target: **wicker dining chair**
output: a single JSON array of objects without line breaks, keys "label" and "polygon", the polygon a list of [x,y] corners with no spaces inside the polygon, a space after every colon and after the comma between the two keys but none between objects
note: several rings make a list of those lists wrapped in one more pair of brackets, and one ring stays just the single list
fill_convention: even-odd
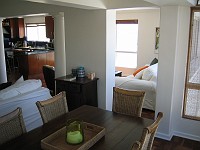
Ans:
[{"label": "wicker dining chair", "polygon": [[0,118],[0,145],[4,143],[21,135],[25,133],[26,133],[26,128],[24,122],[22,112],[22,110],[19,106],[18,108],[11,112],[1,117]]},{"label": "wicker dining chair", "polygon": [[144,101],[145,92],[143,91],[133,91],[122,89],[115,87],[113,87],[113,105],[112,109],[114,113],[115,112],[122,114],[128,115],[141,117],[142,109],[142,108]]},{"label": "wicker dining chair", "polygon": [[143,131],[142,135],[140,140],[135,142],[132,147],[132,150],[151,150],[153,143],[156,131],[157,131],[159,124],[163,116],[163,113],[161,112],[159,112],[156,119],[153,124],[152,124],[149,126],[144,128]]},{"label": "wicker dining chair", "polygon": [[63,91],[49,99],[42,101],[37,101],[36,104],[38,108],[42,118],[43,123],[46,123],[68,112],[68,107],[66,97],[66,93]]}]

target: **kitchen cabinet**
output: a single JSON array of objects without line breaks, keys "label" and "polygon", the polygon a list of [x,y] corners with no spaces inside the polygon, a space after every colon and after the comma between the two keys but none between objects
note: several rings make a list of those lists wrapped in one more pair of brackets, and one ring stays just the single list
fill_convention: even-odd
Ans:
[{"label": "kitchen cabinet", "polygon": [[55,66],[54,59],[54,52],[48,52],[50,53],[46,53],[46,63],[51,66]]},{"label": "kitchen cabinet", "polygon": [[62,91],[65,91],[66,93],[66,97],[69,111],[71,111],[83,105],[89,105],[97,107],[98,106],[97,93],[97,82],[98,78],[94,78],[93,80],[88,79],[87,77],[73,80],[71,81],[66,81],[66,76],[62,76],[64,77],[59,77],[55,79],[56,83],[56,92],[57,94]]},{"label": "kitchen cabinet", "polygon": [[46,37],[52,39],[54,39],[54,20],[52,16],[47,16],[45,17],[46,31]]},{"label": "kitchen cabinet", "polygon": [[52,51],[41,53],[37,53],[37,52],[33,54],[27,53],[22,52],[24,51],[15,51],[15,55],[17,58],[19,62],[19,71],[22,76],[23,74],[24,79],[39,79],[44,83],[45,83],[42,69],[43,65],[53,65],[54,67],[54,51]]},{"label": "kitchen cabinet", "polygon": [[28,55],[29,72],[29,75],[39,74],[42,73],[42,69],[43,65],[46,65],[46,53],[41,53],[43,54],[36,54]]},{"label": "kitchen cabinet", "polygon": [[24,38],[25,34],[24,19],[22,18],[11,18],[10,21],[10,26],[11,34],[11,38]]}]

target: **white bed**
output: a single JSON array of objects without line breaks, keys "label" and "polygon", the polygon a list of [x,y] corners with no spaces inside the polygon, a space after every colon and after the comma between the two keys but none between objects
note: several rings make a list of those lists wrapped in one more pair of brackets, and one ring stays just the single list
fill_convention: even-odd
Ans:
[{"label": "white bed", "polygon": [[[31,90],[27,90],[23,93],[21,93],[12,97],[1,99],[0,100],[0,116],[4,115],[12,111],[18,107],[21,107],[25,124],[27,131],[29,131],[41,125],[42,125],[42,120],[37,107],[35,103],[38,101],[45,100],[51,98],[50,92],[49,89],[40,86],[33,88],[33,86],[30,88],[32,88]],[[28,84],[27,85],[22,88],[25,88],[30,87]],[[12,93],[13,90],[15,94],[15,90],[11,89],[10,89]],[[3,95],[1,90],[0,94]]]},{"label": "white bed", "polygon": [[156,90],[157,72],[157,64],[150,66],[147,68],[141,71],[135,76],[131,75],[126,77],[115,77],[115,87],[118,87],[123,89],[132,90],[141,90],[145,91],[145,95],[143,107],[144,108],[152,110],[155,110],[156,98]]}]

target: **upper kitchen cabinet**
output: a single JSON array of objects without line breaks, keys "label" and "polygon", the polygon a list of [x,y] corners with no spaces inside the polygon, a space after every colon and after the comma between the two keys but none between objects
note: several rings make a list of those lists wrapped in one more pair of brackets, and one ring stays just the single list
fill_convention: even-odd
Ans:
[{"label": "upper kitchen cabinet", "polygon": [[45,17],[46,31],[46,37],[52,39],[54,39],[54,20],[52,16],[47,16]]},{"label": "upper kitchen cabinet", "polygon": [[10,21],[10,26],[11,34],[11,38],[24,38],[25,34],[24,21],[24,19],[22,18],[11,18]]}]

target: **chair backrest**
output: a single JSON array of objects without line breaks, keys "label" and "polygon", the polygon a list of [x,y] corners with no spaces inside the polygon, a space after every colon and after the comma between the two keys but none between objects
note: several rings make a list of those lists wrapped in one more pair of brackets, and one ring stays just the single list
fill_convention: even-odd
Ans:
[{"label": "chair backrest", "polygon": [[0,118],[0,145],[4,143],[21,135],[27,132],[26,131],[26,130],[24,122],[22,113],[22,109],[19,107],[18,108],[11,112],[1,117]]},{"label": "chair backrest", "polygon": [[66,97],[66,93],[63,91],[49,99],[42,101],[37,101],[36,104],[38,108],[42,118],[44,124],[45,123],[46,123],[53,119],[54,119],[68,112],[68,107]]},{"label": "chair backrest", "polygon": [[117,112],[117,113],[140,117],[142,112],[142,108],[144,101],[145,92],[143,91],[133,91],[122,89],[115,87],[113,89],[113,108],[112,106],[113,112]]},{"label": "chair backrest", "polygon": [[54,81],[55,77],[55,70],[53,66],[45,65],[44,65],[42,69],[43,69],[43,73],[46,85],[49,90],[50,90],[53,95],[55,94],[55,79]]},{"label": "chair backrest", "polygon": [[153,143],[156,131],[157,131],[159,124],[163,116],[163,113],[161,112],[159,112],[155,121],[154,122],[154,123],[147,127],[143,129],[143,131],[140,141],[136,141],[133,145],[132,150],[151,150]]}]

